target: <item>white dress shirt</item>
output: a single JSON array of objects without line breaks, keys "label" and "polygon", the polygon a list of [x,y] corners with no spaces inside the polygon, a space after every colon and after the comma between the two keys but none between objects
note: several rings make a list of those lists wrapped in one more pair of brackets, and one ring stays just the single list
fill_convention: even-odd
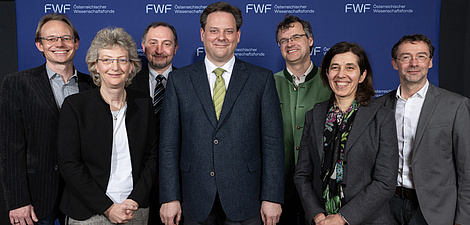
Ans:
[{"label": "white dress shirt", "polygon": [[401,97],[400,85],[398,88],[396,95],[397,101],[395,115],[397,130],[399,157],[399,168],[397,180],[397,186],[414,189],[412,167],[411,168],[412,153],[412,149],[415,138],[416,132],[421,110],[424,102],[429,85],[429,81],[426,81],[426,84],[415,94],[406,100]]},{"label": "white dress shirt", "polygon": [[[206,55],[205,60],[205,62],[206,70],[208,78],[210,89],[211,95],[211,99],[213,96],[213,90],[215,85],[216,77],[216,76],[213,71],[217,68],[219,68],[211,62]],[[226,90],[228,89],[230,80],[232,73],[235,61],[235,56],[233,56],[230,60],[221,67],[219,67],[225,70],[222,76],[224,79]]]},{"label": "white dress shirt", "polygon": [[[156,78],[159,74],[152,68],[149,66],[148,65],[149,71],[149,86],[150,96],[153,100],[154,95],[155,87],[157,84]],[[173,67],[171,63],[169,67],[169,68],[162,73],[161,75],[165,77],[166,78],[162,80],[162,83],[166,89],[166,85],[168,78],[169,74],[173,69]]]}]

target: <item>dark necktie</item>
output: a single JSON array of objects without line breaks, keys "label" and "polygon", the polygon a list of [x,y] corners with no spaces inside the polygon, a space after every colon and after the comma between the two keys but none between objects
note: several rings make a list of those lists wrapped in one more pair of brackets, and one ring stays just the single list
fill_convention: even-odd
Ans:
[{"label": "dark necktie", "polygon": [[158,123],[160,119],[160,114],[162,105],[162,101],[164,96],[165,88],[162,82],[165,78],[164,76],[160,75],[159,74],[156,78],[157,83],[154,90],[153,104],[154,112]]}]

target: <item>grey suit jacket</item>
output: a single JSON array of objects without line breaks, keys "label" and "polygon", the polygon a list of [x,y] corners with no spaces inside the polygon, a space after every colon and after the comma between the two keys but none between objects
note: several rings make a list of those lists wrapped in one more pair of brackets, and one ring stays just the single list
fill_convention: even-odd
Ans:
[{"label": "grey suit jacket", "polygon": [[279,101],[271,71],[236,59],[222,109],[219,121],[217,121],[209,87],[204,61],[200,61],[172,72],[168,81],[162,110],[159,157],[160,189],[160,203],[176,200],[181,200],[183,215],[197,221],[204,221],[211,210],[217,192],[225,213],[230,220],[235,221],[245,220],[260,215],[260,201],[283,202],[284,186],[284,159],[282,121]]},{"label": "grey suit jacket", "polygon": [[[42,219],[50,214],[57,207],[64,186],[60,184],[60,176],[57,163],[57,130],[59,111],[46,71],[46,65],[18,72],[5,76],[0,93],[0,161],[2,179],[7,205],[7,211],[32,204],[38,218]],[[78,72],[78,85],[80,91],[91,89],[94,85],[90,76]]]},{"label": "grey suit jacket", "polygon": [[[422,213],[429,224],[468,224],[470,220],[470,102],[468,98],[462,96],[437,87],[430,83],[421,112],[412,149],[411,165],[413,173],[413,181]],[[396,103],[396,90],[376,99],[386,106],[395,109]]]},{"label": "grey suit jacket", "polygon": [[[391,214],[387,203],[395,191],[398,162],[396,127],[393,111],[378,104],[372,102],[367,106],[361,106],[358,110],[345,147],[344,172],[343,183],[344,185],[345,203],[339,211],[350,224],[389,224],[391,220]],[[311,221],[318,214],[325,211],[322,201],[321,164],[324,143],[323,135],[329,100],[315,105],[313,109],[306,113],[305,125],[294,180],[304,208],[306,220]]]}]

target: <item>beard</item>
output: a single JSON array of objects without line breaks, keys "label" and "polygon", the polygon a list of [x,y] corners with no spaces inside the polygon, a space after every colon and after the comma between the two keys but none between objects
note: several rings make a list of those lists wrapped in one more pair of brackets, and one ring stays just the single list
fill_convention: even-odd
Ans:
[{"label": "beard", "polygon": [[172,61],[150,61],[149,63],[152,68],[159,69],[163,69],[167,67],[171,62]]}]

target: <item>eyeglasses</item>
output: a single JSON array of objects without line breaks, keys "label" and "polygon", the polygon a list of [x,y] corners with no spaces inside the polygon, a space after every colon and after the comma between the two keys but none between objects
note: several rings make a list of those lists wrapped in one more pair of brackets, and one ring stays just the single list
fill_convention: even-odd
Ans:
[{"label": "eyeglasses", "polygon": [[97,59],[103,63],[103,64],[108,65],[114,62],[114,61],[118,61],[116,62],[121,65],[126,65],[129,61],[130,63],[130,60],[126,58],[121,58],[117,59],[111,58],[105,58],[101,59]]},{"label": "eyeglasses", "polygon": [[296,34],[291,37],[286,39],[287,38],[280,39],[278,42],[278,46],[280,47],[285,45],[288,44],[289,40],[295,43],[295,42],[299,42],[300,40],[303,36],[307,36],[307,34]]},{"label": "eyeglasses", "polygon": [[64,36],[50,36],[42,37],[40,38],[48,42],[57,42],[60,38],[62,42],[70,42],[74,41],[76,37],[74,36],[66,35],[62,35]]},{"label": "eyeglasses", "polygon": [[403,63],[407,64],[408,62],[409,64],[412,59],[416,59],[419,63],[427,62],[426,61],[429,57],[426,55],[419,55],[415,57],[413,57],[409,55],[405,55],[398,58],[397,59]]}]

